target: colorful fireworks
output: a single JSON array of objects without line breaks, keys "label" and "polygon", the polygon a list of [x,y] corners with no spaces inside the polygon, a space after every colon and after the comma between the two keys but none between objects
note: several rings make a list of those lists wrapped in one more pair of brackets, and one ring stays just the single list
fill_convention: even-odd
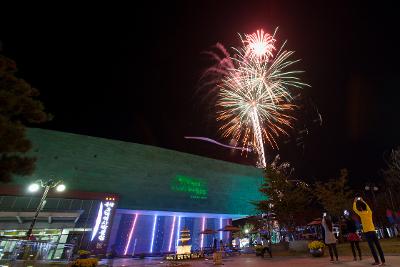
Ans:
[{"label": "colorful fireworks", "polygon": [[257,61],[260,60],[266,60],[273,56],[273,50],[275,50],[274,42],[276,41],[272,35],[266,34],[262,29],[255,32],[257,33],[249,34],[244,35],[246,38],[242,41],[246,48],[246,57],[250,58]]},{"label": "colorful fireworks", "polygon": [[230,137],[235,139],[245,147],[249,147],[258,153],[258,167],[266,167],[264,144],[267,143],[274,148],[279,148],[276,139],[282,135],[287,135],[294,118],[289,114],[294,107],[291,89],[296,88],[301,88],[308,85],[301,82],[297,75],[303,71],[290,70],[291,66],[300,60],[291,60],[294,51],[285,50],[285,41],[278,51],[275,45],[276,41],[275,34],[271,35],[259,29],[256,33],[241,36],[242,46],[238,48],[233,48],[233,56],[220,44],[216,44],[219,52],[211,52],[209,53],[217,63],[207,70],[204,77],[211,78],[208,82],[217,92],[217,120],[222,122],[221,130],[223,137]]}]

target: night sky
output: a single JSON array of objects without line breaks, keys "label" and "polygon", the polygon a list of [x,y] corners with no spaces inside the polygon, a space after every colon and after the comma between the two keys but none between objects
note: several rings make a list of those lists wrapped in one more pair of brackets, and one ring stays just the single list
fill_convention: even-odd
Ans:
[{"label": "night sky", "polygon": [[[300,117],[298,123],[308,129],[308,135],[296,133],[288,140],[281,140],[281,151],[266,149],[270,160],[278,152],[295,167],[297,176],[309,181],[337,177],[341,168],[348,167],[352,185],[360,185],[369,180],[378,180],[378,170],[384,165],[383,155],[400,144],[400,128],[398,124],[399,71],[398,58],[398,16],[394,4],[384,6],[383,2],[368,4],[362,1],[245,1],[168,1],[164,4],[132,2],[130,6],[114,5],[47,7],[41,11],[13,9],[7,11],[7,21],[3,21],[0,32],[3,54],[15,59],[20,70],[19,75],[41,91],[40,99],[54,116],[54,120],[39,127],[44,128],[152,145],[224,160],[246,164],[254,164],[255,158],[252,154],[246,158],[237,153],[212,144],[184,139],[185,135],[209,137],[224,143],[231,142],[220,137],[214,114],[210,112],[210,101],[204,101],[197,91],[201,74],[211,61],[203,54],[219,41],[227,47],[240,45],[237,33],[251,33],[260,28],[272,32],[279,25],[278,41],[288,40],[288,48],[296,51],[295,57],[303,59],[296,67],[306,71],[300,78],[313,87],[303,89],[303,96],[312,102],[322,115],[323,124],[311,123],[314,115]],[[299,135],[304,146],[298,144]]]}]

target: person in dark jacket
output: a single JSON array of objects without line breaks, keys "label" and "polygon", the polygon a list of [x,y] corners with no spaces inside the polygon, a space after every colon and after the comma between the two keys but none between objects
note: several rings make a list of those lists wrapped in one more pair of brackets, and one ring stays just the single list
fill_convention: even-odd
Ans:
[{"label": "person in dark jacket", "polygon": [[213,252],[216,252],[217,250],[217,240],[218,239],[214,238],[213,243]]},{"label": "person in dark jacket", "polygon": [[116,249],[116,245],[114,243],[111,247],[111,251],[109,253],[107,259],[108,257],[108,264],[106,265],[110,266],[113,266],[114,260],[114,259],[117,255]]},{"label": "person in dark jacket", "polygon": [[265,256],[266,251],[269,255],[271,259],[272,258],[272,254],[270,244],[271,244],[270,241],[269,236],[264,236],[262,239],[262,243],[263,247],[262,254],[261,254],[264,259]]},{"label": "person in dark jacket", "polygon": [[350,243],[354,261],[358,260],[357,259],[355,248],[357,249],[360,261],[362,260],[362,256],[359,244],[360,240],[360,238],[357,233],[357,230],[356,225],[354,221],[350,216],[350,212],[346,210],[344,212],[345,231],[347,238],[347,239]]}]

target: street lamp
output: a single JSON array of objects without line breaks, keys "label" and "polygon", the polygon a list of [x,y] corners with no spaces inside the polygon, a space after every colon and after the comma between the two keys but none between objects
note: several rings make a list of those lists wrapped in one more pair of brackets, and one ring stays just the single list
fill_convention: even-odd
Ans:
[{"label": "street lamp", "polygon": [[373,198],[375,208],[376,210],[376,202],[375,191],[376,193],[379,189],[378,187],[372,184],[370,185],[366,185],[364,189],[367,191],[371,191]]},{"label": "street lamp", "polygon": [[44,190],[40,201],[37,207],[36,212],[33,218],[30,226],[27,232],[26,237],[28,240],[31,237],[34,225],[35,225],[37,218],[41,210],[43,209],[46,202],[46,198],[48,193],[50,189],[55,188],[57,192],[63,192],[66,188],[64,184],[63,185],[62,180],[55,181],[51,179],[47,181],[38,180],[28,186],[28,191],[31,192],[37,192],[41,187],[45,189]]},{"label": "street lamp", "polygon": [[377,214],[377,203],[375,193],[376,192],[380,189],[379,188],[373,184],[368,184],[363,188],[367,191],[370,191],[372,195],[373,199],[372,202],[373,200],[374,209],[374,213],[379,222],[382,227],[383,225],[381,221],[380,218]]},{"label": "street lamp", "polygon": [[366,185],[365,188],[366,191],[370,191],[368,190],[374,191],[378,191],[379,189],[379,188],[373,185],[372,186],[368,185]]},{"label": "street lamp", "polygon": [[38,191],[40,187],[39,184],[35,183],[31,184],[28,188],[28,189],[30,192],[34,192]]}]

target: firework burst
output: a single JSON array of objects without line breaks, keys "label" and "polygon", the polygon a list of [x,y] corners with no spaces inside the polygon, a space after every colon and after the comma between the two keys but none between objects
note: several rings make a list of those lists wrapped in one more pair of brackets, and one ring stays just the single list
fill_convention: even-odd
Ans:
[{"label": "firework burst", "polygon": [[242,41],[246,48],[246,57],[248,57],[252,60],[261,61],[267,60],[273,56],[273,50],[276,50],[274,45],[275,41],[274,37],[266,33],[262,29],[255,32],[257,33],[250,34],[246,34],[244,39]]},{"label": "firework burst", "polygon": [[258,155],[258,167],[266,167],[264,143],[270,144],[273,148],[278,148],[277,138],[282,135],[287,135],[294,119],[290,114],[294,107],[291,89],[296,88],[301,88],[308,85],[301,82],[297,75],[302,71],[290,70],[291,66],[300,60],[291,60],[294,51],[285,50],[285,41],[278,51],[275,46],[276,41],[275,34],[271,35],[259,29],[256,33],[241,36],[242,46],[238,48],[234,48],[231,56],[222,45],[218,44],[219,54],[215,52],[210,53],[217,63],[206,71],[205,76],[212,78],[207,84],[212,84],[217,92],[217,120],[223,123],[220,129],[224,137],[230,137],[234,138],[245,147],[251,147]]}]

